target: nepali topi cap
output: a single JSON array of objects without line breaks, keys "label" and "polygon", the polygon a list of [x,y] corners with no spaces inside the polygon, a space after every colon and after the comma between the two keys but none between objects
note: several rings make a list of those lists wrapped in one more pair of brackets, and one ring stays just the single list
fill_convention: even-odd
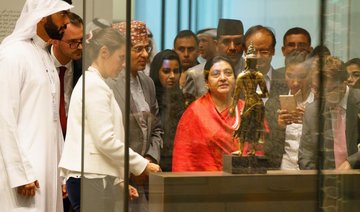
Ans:
[{"label": "nepali topi cap", "polygon": [[219,19],[218,23],[217,32],[217,36],[219,37],[223,35],[243,35],[243,33],[244,31],[242,22],[240,20],[232,19]]},{"label": "nepali topi cap", "polygon": [[[148,34],[146,25],[144,22],[135,20],[132,20],[131,23],[130,33],[131,37],[131,41],[132,45],[142,44],[150,42],[149,41]],[[112,28],[119,30],[119,32],[125,36],[126,36],[126,22],[125,21],[121,22],[112,24]]]}]

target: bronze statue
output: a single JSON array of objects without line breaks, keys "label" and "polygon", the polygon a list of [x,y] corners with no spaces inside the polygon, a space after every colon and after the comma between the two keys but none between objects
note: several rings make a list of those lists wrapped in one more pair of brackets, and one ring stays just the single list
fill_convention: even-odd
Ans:
[{"label": "bronze statue", "polygon": [[[249,142],[250,146],[248,154],[250,156],[254,156],[256,151],[256,147],[263,132],[264,126],[264,116],[265,110],[262,98],[265,98],[269,96],[265,80],[262,73],[256,69],[257,61],[256,54],[256,50],[251,42],[246,55],[246,64],[245,69],[238,76],[236,80],[236,86],[232,104],[230,110],[230,115],[233,115],[235,108],[240,97],[241,91],[245,97],[245,105],[241,115],[241,123],[239,129],[234,132],[234,138],[239,138],[239,155],[242,156],[243,146],[244,142]],[[261,93],[256,91],[258,86],[260,87]]]}]

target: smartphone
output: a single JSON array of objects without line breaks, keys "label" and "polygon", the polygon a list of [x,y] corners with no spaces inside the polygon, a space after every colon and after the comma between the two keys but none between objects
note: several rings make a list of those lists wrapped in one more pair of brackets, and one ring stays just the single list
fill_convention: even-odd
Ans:
[{"label": "smartphone", "polygon": [[297,104],[294,95],[281,95],[279,96],[280,102],[280,108],[283,110],[288,110],[286,111],[290,112],[296,111]]}]

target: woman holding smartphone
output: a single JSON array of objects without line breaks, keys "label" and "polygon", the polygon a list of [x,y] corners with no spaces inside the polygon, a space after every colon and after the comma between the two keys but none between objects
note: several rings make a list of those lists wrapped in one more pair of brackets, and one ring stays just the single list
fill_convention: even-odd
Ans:
[{"label": "woman holding smartphone", "polygon": [[275,126],[269,130],[272,134],[272,139],[268,142],[264,144],[267,146],[266,152],[268,157],[270,158],[272,168],[278,168],[288,170],[299,170],[298,159],[298,153],[302,131],[302,124],[304,112],[308,104],[312,103],[315,99],[316,94],[311,91],[311,61],[307,59],[307,52],[302,50],[297,50],[290,53],[285,62],[285,78],[288,88],[286,95],[281,95],[277,98],[273,98],[269,99],[269,104],[272,103],[276,111],[277,108],[277,117],[272,119],[277,120],[277,122]]}]

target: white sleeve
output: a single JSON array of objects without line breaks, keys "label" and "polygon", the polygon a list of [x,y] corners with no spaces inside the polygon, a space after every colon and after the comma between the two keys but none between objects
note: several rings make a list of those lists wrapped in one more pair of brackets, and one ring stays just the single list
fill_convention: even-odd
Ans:
[{"label": "white sleeve", "polygon": [[19,58],[14,58],[14,54],[10,55],[1,54],[0,57],[0,154],[3,161],[10,185],[13,188],[35,181],[35,177],[32,166],[26,156],[27,154],[21,145],[21,141],[19,141],[17,120],[20,112],[21,104],[21,89],[24,82],[23,76],[26,72],[25,68],[19,64]]},{"label": "white sleeve", "polygon": [[[87,83],[86,92],[86,114],[87,124],[91,132],[94,142],[95,147],[103,154],[115,163],[118,164],[124,162],[124,153],[125,149],[124,142],[116,138],[115,133],[113,122],[112,122],[114,114],[112,113],[111,106],[112,94],[110,89],[105,83],[101,84],[93,81],[95,83]],[[148,161],[140,155],[129,148],[130,170],[133,174],[138,175],[142,173],[148,163]]]}]

